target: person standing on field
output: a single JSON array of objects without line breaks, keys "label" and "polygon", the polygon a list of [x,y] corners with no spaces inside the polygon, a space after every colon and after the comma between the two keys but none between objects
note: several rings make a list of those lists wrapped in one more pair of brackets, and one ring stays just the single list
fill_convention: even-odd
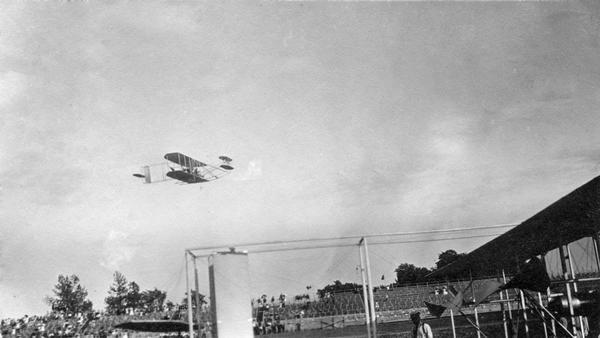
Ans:
[{"label": "person standing on field", "polygon": [[416,338],[433,338],[433,334],[430,325],[422,321],[420,317],[420,313],[419,312],[415,312],[410,315],[411,321],[412,321],[414,325],[413,332],[413,337]]}]

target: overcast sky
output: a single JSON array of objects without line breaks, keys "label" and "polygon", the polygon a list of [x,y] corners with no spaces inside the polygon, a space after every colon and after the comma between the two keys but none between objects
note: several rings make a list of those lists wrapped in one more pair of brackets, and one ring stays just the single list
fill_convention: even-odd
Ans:
[{"label": "overcast sky", "polygon": [[[170,300],[179,301],[184,293],[183,248],[207,245],[479,226],[522,221],[600,173],[600,7],[592,2],[544,3],[376,3],[264,2],[260,3],[124,2],[14,2],[0,4],[0,317],[47,312],[43,297],[50,294],[59,274],[77,274],[99,310],[116,269],[145,289],[157,287],[168,291]],[[342,249],[251,259],[267,279],[254,277],[253,288],[259,292],[300,292],[304,284],[318,288],[336,279],[356,281],[356,249]],[[176,151],[213,164],[221,154],[233,157],[236,168],[232,175],[206,184],[180,185],[169,182],[147,185],[130,176],[143,165],[163,161],[163,154]],[[405,262],[431,267],[441,250],[470,251],[490,238],[373,249],[374,275],[387,274],[390,283],[395,265]]]}]

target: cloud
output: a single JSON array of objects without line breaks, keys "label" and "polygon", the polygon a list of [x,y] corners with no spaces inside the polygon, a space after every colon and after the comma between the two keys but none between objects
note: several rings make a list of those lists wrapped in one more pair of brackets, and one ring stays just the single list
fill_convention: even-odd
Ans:
[{"label": "cloud", "polygon": [[4,280],[6,273],[6,253],[5,253],[7,246],[7,242],[4,238],[0,237],[0,283]]},{"label": "cloud", "polygon": [[129,235],[119,231],[111,230],[108,235],[103,245],[103,256],[98,264],[110,270],[118,270],[125,264],[131,261],[135,255],[136,247],[130,244]]},{"label": "cloud", "polygon": [[25,89],[27,84],[27,76],[21,73],[17,72],[11,70],[0,74],[0,109],[5,108],[11,104]]},{"label": "cloud", "polygon": [[[60,157],[49,153],[45,150],[39,150],[23,151],[13,154],[9,157],[11,161],[12,165],[1,170],[3,176],[0,180],[2,187],[1,195],[11,195],[13,200],[24,200],[41,205],[60,205],[70,201],[73,193],[77,192],[85,177],[84,170],[75,166],[64,165],[61,161]],[[52,149],[58,153],[56,148]]]},{"label": "cloud", "polygon": [[260,160],[251,160],[253,161],[249,161],[248,166],[245,172],[238,177],[237,180],[243,181],[252,180],[258,179],[262,177],[262,161]]}]

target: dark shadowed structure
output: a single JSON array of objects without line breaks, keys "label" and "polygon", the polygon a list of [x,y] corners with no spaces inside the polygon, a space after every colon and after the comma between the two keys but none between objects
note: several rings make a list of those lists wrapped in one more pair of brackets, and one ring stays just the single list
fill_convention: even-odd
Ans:
[{"label": "dark shadowed structure", "polygon": [[132,320],[115,325],[115,328],[127,330],[139,331],[146,332],[186,332],[189,328],[187,322],[178,320]]},{"label": "dark shadowed structure", "polygon": [[512,229],[471,252],[467,256],[433,272],[428,276],[437,278],[449,275],[455,276],[462,275],[468,277],[470,273],[475,277],[493,275],[503,269],[508,273],[513,273],[530,258],[547,252],[561,246],[585,237],[596,236],[600,228],[600,175],[557,201]]}]

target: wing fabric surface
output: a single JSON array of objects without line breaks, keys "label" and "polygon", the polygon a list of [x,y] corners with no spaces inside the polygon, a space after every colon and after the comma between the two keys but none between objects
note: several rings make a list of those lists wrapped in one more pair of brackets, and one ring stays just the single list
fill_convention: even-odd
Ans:
[{"label": "wing fabric surface", "polygon": [[176,152],[174,153],[168,153],[164,155],[164,158],[169,161],[179,164],[181,166],[189,168],[202,167],[206,166],[206,164],[200,161],[194,159],[186,155]]},{"label": "wing fabric surface", "polygon": [[496,275],[497,271],[504,269],[514,273],[517,265],[522,264],[529,258],[542,254],[579,239],[593,235],[600,230],[600,175],[557,201],[512,229],[471,252],[466,256],[454,262],[431,273],[428,277],[463,274],[468,277],[470,270],[474,276]]},{"label": "wing fabric surface", "polygon": [[187,183],[195,183],[208,182],[209,180],[203,178],[197,175],[192,174],[185,171],[179,170],[174,170],[176,171],[171,171],[166,174],[168,177]]}]

